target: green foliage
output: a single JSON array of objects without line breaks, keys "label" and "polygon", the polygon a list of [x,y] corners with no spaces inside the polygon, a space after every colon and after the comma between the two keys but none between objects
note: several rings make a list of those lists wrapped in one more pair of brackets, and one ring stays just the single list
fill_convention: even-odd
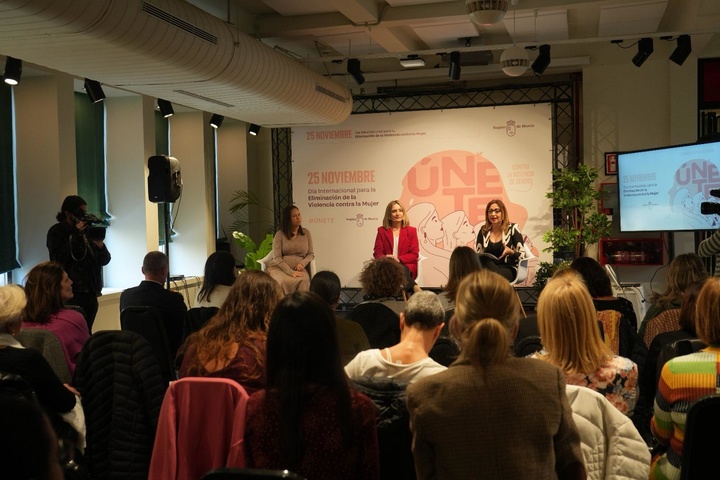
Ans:
[{"label": "green foliage", "polygon": [[246,270],[260,270],[261,267],[258,261],[266,256],[272,249],[273,235],[268,233],[258,247],[250,237],[242,232],[234,231],[232,235],[235,240],[241,248],[247,251],[244,262]]},{"label": "green foliage", "polygon": [[[231,198],[229,211],[235,216],[235,220],[231,227],[233,230],[242,231],[248,231],[251,222],[249,220],[249,207],[253,206],[273,212],[273,208],[265,203],[254,193],[250,191],[240,190],[236,190]],[[267,231],[272,231],[272,225],[269,225]]]},{"label": "green foliage", "polygon": [[535,281],[534,285],[537,292],[540,293],[550,279],[557,271],[569,268],[571,262],[567,261],[562,261],[558,263],[540,262],[535,274]]},{"label": "green foliage", "polygon": [[600,239],[610,235],[611,224],[605,215],[597,211],[597,202],[602,199],[603,192],[595,187],[595,183],[598,177],[597,169],[584,165],[580,165],[574,169],[553,170],[554,189],[546,194],[547,198],[551,199],[553,208],[562,210],[563,225],[543,234],[543,240],[551,245],[543,251],[572,250],[577,258],[583,254],[586,246],[597,243]]}]

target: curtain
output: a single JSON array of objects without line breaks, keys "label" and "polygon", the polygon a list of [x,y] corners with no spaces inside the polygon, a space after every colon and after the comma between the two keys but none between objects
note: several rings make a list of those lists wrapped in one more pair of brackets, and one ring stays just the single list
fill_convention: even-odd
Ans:
[{"label": "curtain", "polygon": [[105,121],[104,102],[91,103],[85,93],[75,93],[75,124],[78,195],[82,197],[87,203],[89,212],[96,214],[108,224],[107,220],[109,216],[107,209],[105,173]]}]

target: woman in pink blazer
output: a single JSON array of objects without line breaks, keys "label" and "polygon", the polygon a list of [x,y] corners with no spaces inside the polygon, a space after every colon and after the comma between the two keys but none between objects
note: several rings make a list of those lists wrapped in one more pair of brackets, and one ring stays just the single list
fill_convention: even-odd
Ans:
[{"label": "woman in pink blazer", "polygon": [[417,270],[419,254],[419,246],[416,228],[409,225],[409,220],[404,208],[396,199],[387,204],[382,226],[378,227],[373,254],[374,258],[390,257],[397,261],[405,267],[408,279],[406,286],[406,291],[420,290],[414,280],[417,276]]}]

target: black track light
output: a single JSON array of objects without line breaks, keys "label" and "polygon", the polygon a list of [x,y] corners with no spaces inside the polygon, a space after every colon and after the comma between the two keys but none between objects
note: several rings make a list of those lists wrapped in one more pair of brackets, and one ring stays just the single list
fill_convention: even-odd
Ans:
[{"label": "black track light", "polygon": [[638,50],[637,54],[633,57],[632,61],[635,66],[640,67],[654,51],[652,38],[641,38],[638,43]]},{"label": "black track light", "polygon": [[174,110],[171,102],[163,99],[158,99],[157,104],[160,111],[164,118],[168,118],[174,114]]},{"label": "black track light", "polygon": [[92,80],[86,78],[84,84],[84,88],[88,96],[92,103],[97,103],[105,99],[106,97],[99,82]]},{"label": "black track light", "polygon": [[459,80],[461,73],[460,56],[460,52],[455,51],[450,53],[450,64],[448,73],[449,77],[453,80]]},{"label": "black track light", "polygon": [[213,114],[209,122],[211,126],[212,127],[216,129],[220,127],[224,119],[224,116],[217,114]]},{"label": "black track light", "polygon": [[691,37],[688,35],[681,35],[676,39],[677,45],[669,59],[678,65],[682,65],[688,57],[692,51],[691,41]]},{"label": "black track light", "polygon": [[366,81],[361,71],[360,64],[360,60],[353,58],[350,59],[348,59],[347,66],[347,71],[354,79],[358,85],[361,85]]},{"label": "black track light", "polygon": [[17,85],[20,80],[22,72],[22,60],[17,59],[12,57],[7,57],[3,77],[4,82],[12,86]]},{"label": "black track light", "polygon": [[262,127],[256,124],[250,124],[249,129],[249,134],[255,136],[257,136],[261,128]]},{"label": "black track light", "polygon": [[551,61],[551,56],[550,51],[551,49],[550,45],[544,44],[539,47],[539,54],[531,66],[532,69],[536,75],[542,75],[545,71],[549,65]]}]

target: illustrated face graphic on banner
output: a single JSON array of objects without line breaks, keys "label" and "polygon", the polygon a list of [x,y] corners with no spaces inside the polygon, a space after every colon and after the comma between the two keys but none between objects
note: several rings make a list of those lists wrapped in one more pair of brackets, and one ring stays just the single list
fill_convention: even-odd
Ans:
[{"label": "illustrated face graphic on banner", "polygon": [[[353,115],[339,127],[293,128],[293,191],[295,204],[303,211],[304,227],[312,231],[317,268],[335,271],[345,286],[359,286],[357,278],[365,262],[372,258],[374,241],[389,201],[396,199],[404,206],[411,225],[417,229],[420,251],[417,282],[422,286],[440,286],[447,283],[449,258],[454,248],[464,245],[474,248],[485,216],[485,207],[489,200],[500,199],[507,205],[509,221],[517,224],[525,238],[531,271],[541,257],[550,261],[551,254],[539,254],[545,246],[541,239],[542,233],[552,228],[552,210],[545,194],[551,187],[552,155],[550,111],[549,104],[362,115]],[[531,273],[528,284],[535,279]]]},{"label": "illustrated face graphic on banner", "polygon": [[701,213],[700,208],[701,203],[710,201],[714,202],[718,199],[709,194],[709,190],[720,188],[720,172],[714,163],[701,159],[694,159],[682,164],[675,173],[673,186],[668,192],[669,199],[673,214],[682,214],[686,226],[693,228],[702,229],[718,228],[720,225],[718,215],[705,215]]}]

